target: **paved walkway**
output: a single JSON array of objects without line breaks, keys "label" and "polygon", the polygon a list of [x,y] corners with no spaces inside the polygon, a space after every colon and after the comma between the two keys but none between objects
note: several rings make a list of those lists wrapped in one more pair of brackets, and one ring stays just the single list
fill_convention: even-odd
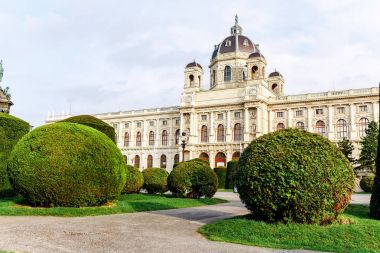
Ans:
[{"label": "paved walkway", "polygon": [[[185,252],[189,253],[208,252],[306,252],[308,251],[299,251],[277,250],[233,244],[209,241],[196,232],[199,227],[212,221],[246,213],[247,211],[240,202],[236,194],[230,193],[217,193],[217,197],[230,200],[230,202],[218,205],[150,212],[89,217],[68,218],[60,217],[0,217],[0,249],[13,251],[30,252],[89,252],[93,253],[100,252],[159,252],[172,253]],[[356,195],[365,200],[366,195]]]}]

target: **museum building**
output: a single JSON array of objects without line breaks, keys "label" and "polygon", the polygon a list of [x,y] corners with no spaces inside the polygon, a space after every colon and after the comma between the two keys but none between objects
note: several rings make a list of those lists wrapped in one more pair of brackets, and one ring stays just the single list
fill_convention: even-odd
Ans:
[{"label": "museum building", "polygon": [[[254,139],[267,133],[287,128],[296,128],[319,134],[334,142],[347,138],[353,141],[356,147],[354,155],[358,155],[358,143],[364,135],[370,121],[379,122],[379,87],[292,95],[284,95],[284,78],[280,72],[266,73],[266,59],[260,51],[258,45],[242,34],[242,28],[235,17],[235,25],[231,27],[231,34],[215,47],[209,64],[210,82],[209,90],[202,88],[204,77],[204,69],[198,62],[188,63],[184,70],[184,87],[179,106],[97,114],[93,115],[113,126],[117,134],[117,143],[128,163],[142,169],[152,167],[161,167],[171,171],[174,163],[195,158],[209,160],[211,167],[225,166],[228,161],[239,157],[245,147]],[[53,122],[69,116],[49,116],[46,122]]]}]

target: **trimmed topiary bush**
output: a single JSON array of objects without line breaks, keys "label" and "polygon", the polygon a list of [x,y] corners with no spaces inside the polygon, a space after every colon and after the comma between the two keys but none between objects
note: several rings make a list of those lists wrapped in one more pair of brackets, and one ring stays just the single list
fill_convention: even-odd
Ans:
[{"label": "trimmed topiary bush", "polygon": [[218,178],[218,188],[223,188],[225,187],[226,179],[226,174],[227,170],[224,166],[221,166],[214,168],[214,172],[215,172]]},{"label": "trimmed topiary bush", "polygon": [[218,182],[218,178],[215,172],[209,166],[208,162],[203,161],[199,161],[199,159],[195,159],[189,161],[181,162],[173,169],[168,178],[168,186],[170,191],[175,195],[181,197],[197,198],[204,197],[210,198],[214,195],[217,190]]},{"label": "trimmed topiary bush", "polygon": [[125,162],[121,152],[109,138],[95,129],[80,124],[66,123],[57,123],[39,127],[27,134],[16,144],[9,158],[8,169],[11,182],[16,192],[20,194],[30,203],[37,206],[53,206],[76,207],[100,205],[118,197],[125,184],[126,179]]},{"label": "trimmed topiary bush", "polygon": [[360,186],[364,192],[370,192],[370,194],[373,190],[374,182],[374,176],[363,176],[361,180],[360,181]]},{"label": "trimmed topiary bush", "polygon": [[226,189],[233,189],[235,184],[236,177],[238,170],[238,160],[232,160],[227,163],[226,181],[225,186]]},{"label": "trimmed topiary bush", "polygon": [[166,192],[168,189],[167,183],[168,173],[165,169],[161,168],[147,168],[142,172],[144,180],[143,188],[146,189],[149,194],[162,193]]},{"label": "trimmed topiary bush", "polygon": [[7,169],[7,160],[14,146],[18,141],[23,136],[29,132],[30,124],[16,117],[4,113],[0,113],[0,197],[10,196],[14,194],[11,184],[10,185]]},{"label": "trimmed topiary bush", "polygon": [[239,159],[239,169],[236,182],[240,197],[250,211],[253,219],[262,220],[268,222],[284,222],[325,224],[334,221],[343,211],[348,204],[354,187],[355,175],[350,163],[338,148],[327,139],[319,135],[295,129],[288,129],[267,134],[251,142]]},{"label": "trimmed topiary bush", "polygon": [[88,126],[97,130],[103,133],[109,137],[113,142],[116,142],[116,138],[115,129],[111,126],[103,121],[93,116],[89,115],[80,115],[78,116],[74,116],[63,120],[60,122],[66,122],[75,123]]},{"label": "trimmed topiary bush", "polygon": [[125,186],[123,190],[124,193],[139,193],[141,188],[142,188],[144,183],[144,179],[143,175],[140,171],[140,170],[130,165],[126,165],[126,181]]}]

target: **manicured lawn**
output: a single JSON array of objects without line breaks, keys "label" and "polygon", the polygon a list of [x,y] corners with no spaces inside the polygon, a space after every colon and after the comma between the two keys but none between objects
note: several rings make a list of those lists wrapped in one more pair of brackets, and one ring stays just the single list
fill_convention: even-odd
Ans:
[{"label": "manicured lawn", "polygon": [[121,213],[128,213],[146,211],[192,207],[197,206],[218,204],[219,203],[224,203],[227,201],[215,198],[211,199],[195,199],[175,198],[171,196],[163,195],[135,194],[126,194],[128,195],[123,195],[116,201],[107,205],[96,207],[74,208],[66,208],[60,207],[48,208],[32,207],[23,205],[21,198],[0,199],[0,215],[5,216],[32,216],[36,215],[45,216],[64,216],[68,217],[81,216],[88,216],[105,215]]},{"label": "manicured lawn", "polygon": [[342,218],[350,221],[349,224],[335,224],[326,226],[310,225],[288,224],[268,224],[261,222],[246,219],[246,217],[242,216],[224,220],[201,227],[199,231],[211,240],[220,241],[274,248],[289,249],[304,249],[335,252],[349,252],[353,253],[380,252],[380,221],[368,218],[369,207],[360,205],[350,205],[346,210]]}]

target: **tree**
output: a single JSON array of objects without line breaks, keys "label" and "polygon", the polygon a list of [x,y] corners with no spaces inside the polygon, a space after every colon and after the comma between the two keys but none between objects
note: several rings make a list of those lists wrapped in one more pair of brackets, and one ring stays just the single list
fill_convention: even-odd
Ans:
[{"label": "tree", "polygon": [[378,123],[371,121],[368,126],[369,127],[365,130],[366,136],[362,139],[361,144],[362,146],[359,161],[362,167],[365,167],[369,169],[370,169],[374,174],[376,169],[375,164],[376,159],[377,155],[378,142],[379,130]]},{"label": "tree", "polygon": [[344,139],[338,142],[338,146],[341,151],[345,156],[351,163],[355,161],[356,160],[352,157],[352,153],[354,149],[354,147],[352,143],[349,139],[345,138]]},{"label": "tree", "polygon": [[[380,146],[377,146],[377,150],[376,167],[376,173],[374,182],[374,186],[371,198],[370,205],[370,216],[376,219],[380,220]],[[380,137],[378,134],[378,138]]]}]

